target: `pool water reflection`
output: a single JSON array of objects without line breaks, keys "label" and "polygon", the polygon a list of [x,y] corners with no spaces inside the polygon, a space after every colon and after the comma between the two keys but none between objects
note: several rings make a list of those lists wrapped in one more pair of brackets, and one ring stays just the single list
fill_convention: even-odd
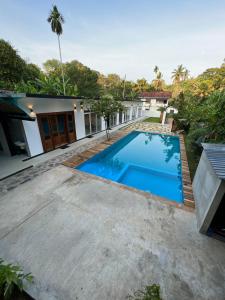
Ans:
[{"label": "pool water reflection", "polygon": [[150,193],[173,200],[180,203],[183,202],[180,147],[179,138],[175,136],[161,134],[157,134],[145,132],[134,131],[129,134],[106,149],[80,165],[76,167],[76,169],[112,180]]}]

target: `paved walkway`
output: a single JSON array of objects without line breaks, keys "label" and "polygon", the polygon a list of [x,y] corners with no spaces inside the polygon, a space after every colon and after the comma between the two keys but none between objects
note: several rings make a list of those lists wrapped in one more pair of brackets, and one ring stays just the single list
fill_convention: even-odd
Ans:
[{"label": "paved walkway", "polygon": [[143,122],[137,122],[132,124],[128,127],[132,130],[138,130],[154,132],[158,133],[158,132],[166,134],[171,134],[171,126],[167,124],[163,125],[159,124],[160,123]]},{"label": "paved walkway", "polygon": [[2,197],[0,203],[0,255],[7,261],[20,264],[26,272],[32,272],[35,278],[34,284],[28,287],[28,291],[36,300],[125,300],[128,294],[149,284],[159,283],[163,300],[225,300],[225,244],[197,232],[195,214],[159,201],[147,198],[142,195],[123,189],[117,184],[112,185],[63,166],[58,166],[23,184],[12,190]]}]

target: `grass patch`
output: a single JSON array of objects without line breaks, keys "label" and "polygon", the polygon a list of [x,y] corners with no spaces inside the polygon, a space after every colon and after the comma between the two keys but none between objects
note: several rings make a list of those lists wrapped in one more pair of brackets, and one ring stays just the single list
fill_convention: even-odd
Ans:
[{"label": "grass patch", "polygon": [[160,123],[160,118],[158,117],[150,117],[143,120],[143,122]]}]

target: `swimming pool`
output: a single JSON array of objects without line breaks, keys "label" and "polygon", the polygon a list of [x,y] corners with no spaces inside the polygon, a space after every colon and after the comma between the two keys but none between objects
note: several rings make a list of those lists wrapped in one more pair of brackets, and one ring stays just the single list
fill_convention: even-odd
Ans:
[{"label": "swimming pool", "polygon": [[123,138],[78,166],[77,165],[76,169],[112,180],[126,185],[132,187],[181,203],[183,202],[183,197],[181,165],[180,147],[179,138],[175,136],[145,132],[133,131]]}]

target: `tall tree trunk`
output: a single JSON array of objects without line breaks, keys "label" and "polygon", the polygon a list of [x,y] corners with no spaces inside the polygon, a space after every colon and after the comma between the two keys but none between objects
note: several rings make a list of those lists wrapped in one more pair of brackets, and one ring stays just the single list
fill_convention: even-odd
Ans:
[{"label": "tall tree trunk", "polygon": [[125,92],[126,78],[126,73],[124,79],[123,92],[122,94],[123,100],[125,100]]},{"label": "tall tree trunk", "polygon": [[64,97],[65,95],[65,84],[64,73],[62,61],[61,47],[60,42],[60,38],[59,34],[57,35],[58,39],[59,52],[61,65],[62,78],[63,82],[63,87]]}]

